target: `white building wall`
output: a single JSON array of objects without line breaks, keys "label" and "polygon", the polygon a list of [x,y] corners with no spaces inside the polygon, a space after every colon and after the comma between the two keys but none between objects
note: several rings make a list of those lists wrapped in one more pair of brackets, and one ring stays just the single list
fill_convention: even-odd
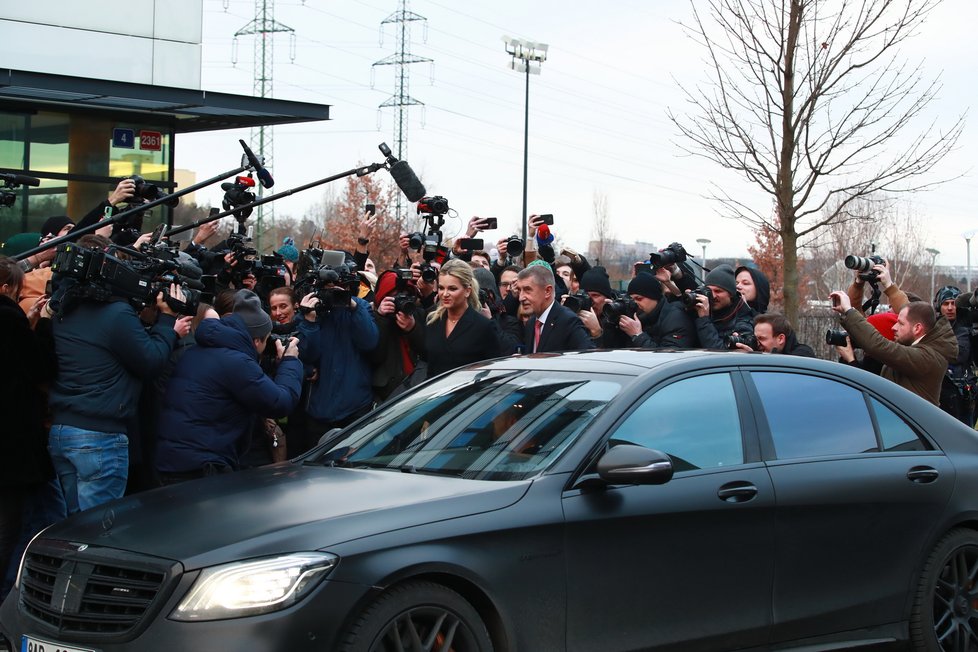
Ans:
[{"label": "white building wall", "polygon": [[41,0],[33,3],[0,3],[0,67],[29,71],[186,88],[200,89],[203,0]]}]

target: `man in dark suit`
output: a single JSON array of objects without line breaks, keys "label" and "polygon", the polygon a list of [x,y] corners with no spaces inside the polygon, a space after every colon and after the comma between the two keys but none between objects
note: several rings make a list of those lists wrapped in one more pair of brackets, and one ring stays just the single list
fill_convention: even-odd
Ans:
[{"label": "man in dark suit", "polygon": [[555,302],[555,278],[549,266],[545,264],[532,264],[520,272],[517,278],[520,302],[524,310],[532,315],[527,322],[524,338],[525,353],[542,352],[551,352],[590,349],[595,346],[577,315],[568,309]]}]

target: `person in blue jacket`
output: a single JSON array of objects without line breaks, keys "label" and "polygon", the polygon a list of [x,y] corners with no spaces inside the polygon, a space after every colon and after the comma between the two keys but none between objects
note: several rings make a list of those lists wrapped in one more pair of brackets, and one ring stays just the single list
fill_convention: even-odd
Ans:
[{"label": "person in blue jacket", "polygon": [[290,454],[302,452],[316,445],[320,436],[335,427],[344,427],[371,410],[373,403],[372,372],[368,355],[378,344],[379,334],[369,303],[355,296],[350,297],[349,306],[324,309],[319,306],[319,299],[311,293],[300,299],[300,310],[305,314],[297,329],[300,336],[299,356],[304,363],[316,369],[310,389],[305,442],[300,443],[302,449],[290,447]]},{"label": "person in blue jacket", "polygon": [[222,318],[204,318],[196,330],[196,346],[189,348],[179,361],[167,386],[160,415],[156,455],[156,467],[162,483],[166,484],[233,471],[238,468],[238,461],[250,441],[250,433],[256,417],[284,417],[295,408],[300,396],[303,372],[295,337],[285,347],[280,341],[274,340],[280,359],[274,379],[266,375],[259,364],[259,357],[268,344],[272,326],[270,317],[263,311],[259,297],[248,289],[235,293],[233,313]]}]

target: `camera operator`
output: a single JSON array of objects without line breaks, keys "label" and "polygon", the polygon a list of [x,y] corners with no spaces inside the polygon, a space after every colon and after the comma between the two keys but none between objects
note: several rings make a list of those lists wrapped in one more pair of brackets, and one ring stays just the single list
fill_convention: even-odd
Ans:
[{"label": "camera operator", "polygon": [[662,286],[657,278],[646,272],[639,272],[629,283],[627,291],[641,310],[636,319],[626,315],[620,316],[619,329],[631,338],[631,347],[681,349],[698,347],[698,343],[694,321],[679,303],[669,301],[664,298]]},{"label": "camera operator", "polygon": [[618,324],[609,322],[604,313],[605,304],[609,301],[614,300],[615,296],[611,288],[609,277],[604,267],[592,267],[581,277],[580,286],[590,297],[592,305],[590,309],[582,310],[577,313],[581,321],[597,348],[627,348],[632,346],[631,339],[628,335],[618,328]]},{"label": "camera operator", "polygon": [[[154,378],[166,364],[178,339],[190,331],[191,317],[178,318],[161,293],[156,297],[159,319],[148,332],[143,327],[135,309],[128,301],[105,302],[81,299],[54,321],[53,328],[59,368],[49,396],[53,424],[49,435],[49,450],[64,493],[69,515],[123,496],[128,476],[129,450],[128,430],[135,418],[142,381]],[[79,247],[105,249],[110,243],[101,236],[87,235],[78,240]],[[174,283],[169,289],[169,296],[180,303],[185,299],[182,289]]]},{"label": "camera operator", "polygon": [[935,307],[951,326],[958,343],[958,354],[956,359],[949,364],[942,386],[940,401],[940,407],[972,428],[975,424],[975,400],[978,382],[973,361],[972,339],[974,335],[971,310],[967,308],[958,311],[957,299],[963,295],[959,288],[948,285],[937,290],[934,300]]},{"label": "camera operator", "polygon": [[[310,388],[305,442],[298,442],[294,453],[304,452],[316,445],[323,434],[335,427],[345,427],[371,410],[373,401],[372,375],[368,355],[378,344],[378,329],[373,317],[370,303],[352,295],[346,307],[323,306],[313,292],[300,299],[300,309],[305,315],[297,327],[300,335],[299,356],[303,363],[317,369],[317,374]],[[339,289],[332,283],[326,283],[326,289]]]},{"label": "camera operator", "polygon": [[420,353],[423,349],[425,311],[420,304],[420,297],[413,280],[407,281],[399,277],[400,270],[388,270],[381,273],[378,279],[374,299],[375,308],[374,317],[379,334],[377,347],[369,354],[372,370],[372,384],[376,401],[380,403],[388,399],[398,386],[414,373],[420,362]]},{"label": "camera operator", "polygon": [[[248,290],[239,290],[235,296],[233,313],[223,318],[204,318],[196,329],[197,346],[187,349],[174,370],[164,397],[160,416],[155,464],[164,485],[231,471],[239,468],[239,458],[245,452],[256,417],[279,417],[287,415],[297,404],[301,393],[302,366],[298,359],[297,339],[290,338],[286,347],[281,340],[270,340],[272,321],[262,308],[259,296]],[[259,357],[270,343],[274,343],[279,361],[274,380],[265,374],[259,363]]]},{"label": "camera operator", "polygon": [[573,312],[555,301],[555,279],[549,265],[542,261],[535,261],[519,273],[517,281],[521,306],[530,316],[524,329],[523,350],[527,353],[568,351],[596,348],[594,342],[589,335],[581,319]]},{"label": "camera operator", "polygon": [[730,349],[729,338],[734,335],[741,337],[748,335],[753,339],[754,325],[751,309],[737,291],[734,269],[729,265],[721,264],[708,273],[705,280],[705,285],[712,293],[712,301],[708,296],[701,294],[695,295],[696,327],[701,346],[708,349],[725,350]]},{"label": "camera operator", "polygon": [[[784,315],[774,312],[757,315],[754,319],[754,334],[759,346],[759,350],[766,353],[775,353],[805,357],[816,357],[813,349],[809,346],[798,342],[797,337],[790,323]],[[744,350],[753,350],[742,344],[738,344],[737,347]]]},{"label": "camera operator", "polygon": [[871,326],[860,312],[851,306],[849,294],[837,291],[830,294],[833,302],[833,310],[841,315],[841,324],[849,334],[853,346],[861,348],[869,355],[883,363],[882,376],[935,404],[939,404],[941,385],[949,362],[956,359],[958,346],[954,333],[946,319],[936,317],[934,309],[928,303],[919,301],[909,303],[900,309],[897,320],[893,327],[894,341],[888,341]]},{"label": "camera operator", "polygon": [[[855,273],[853,282],[846,291],[851,305],[862,314],[866,313],[863,301],[867,285],[878,287],[886,297],[891,309],[896,313],[909,302],[909,297],[892,281],[888,261],[883,259],[882,263],[875,263],[868,273],[859,271]],[[869,281],[865,280],[868,278],[875,280]]]}]

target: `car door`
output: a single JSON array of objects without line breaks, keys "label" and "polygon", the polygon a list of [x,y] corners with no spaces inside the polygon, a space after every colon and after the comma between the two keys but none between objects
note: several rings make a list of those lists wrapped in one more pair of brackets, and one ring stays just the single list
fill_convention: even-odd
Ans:
[{"label": "car door", "polygon": [[758,412],[758,428],[777,497],[777,560],[773,597],[774,621],[772,643],[903,621],[910,589],[929,540],[949,498],[954,482],[953,467],[941,451],[934,450],[896,410],[896,406],[836,378],[808,373],[758,370],[750,373],[748,388],[762,408]]},{"label": "car door", "polygon": [[765,643],[768,634],[773,566],[774,495],[769,475],[760,459],[749,412],[741,412],[737,397],[744,398],[741,381],[724,372],[677,379],[645,396],[610,434],[609,444],[634,443],[670,454],[676,475],[665,485],[589,488],[587,474],[563,493],[568,571],[568,650],[616,650],[653,648],[683,642],[683,650],[722,650]]}]

